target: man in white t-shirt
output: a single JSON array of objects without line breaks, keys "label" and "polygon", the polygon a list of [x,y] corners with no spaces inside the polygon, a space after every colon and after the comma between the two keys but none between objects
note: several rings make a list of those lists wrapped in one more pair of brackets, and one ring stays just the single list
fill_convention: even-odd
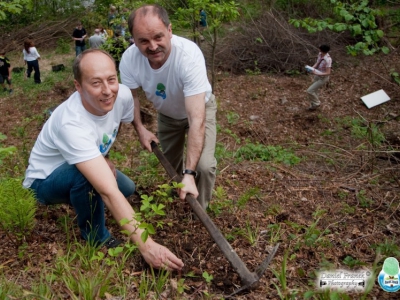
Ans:
[{"label": "man in white t-shirt", "polygon": [[[124,52],[120,64],[120,74],[122,82],[130,88],[135,102],[135,117],[133,123],[143,147],[151,151],[150,141],[159,141],[165,155],[177,172],[183,174],[182,182],[184,186],[179,192],[180,199],[184,199],[188,192],[198,199],[202,207],[206,209],[210,201],[215,181],[216,169],[216,160],[214,156],[216,139],[216,102],[209,83],[203,54],[196,44],[184,38],[173,35],[168,15],[164,8],[157,5],[145,5],[132,12],[128,21],[129,29],[134,39],[135,43]],[[139,86],[143,88],[147,99],[151,101],[158,112],[158,138],[144,127],[140,118],[138,91]],[[183,160],[186,135],[187,134],[186,157],[185,164]]]},{"label": "man in white t-shirt", "polygon": [[130,238],[136,243],[144,258],[150,265],[157,268],[162,267],[180,270],[183,266],[183,262],[166,248],[156,243],[149,237],[144,243],[141,239],[142,229],[138,228],[139,223],[133,220],[134,212],[125,197],[133,194],[135,190],[134,182],[121,172],[105,157],[116,138],[120,124],[133,122],[134,104],[130,90],[125,86],[119,84],[114,60],[108,53],[97,49],[90,49],[77,56],[73,66],[76,91],[68,99],[55,109],[41,131],[31,153],[23,185],[34,190],[39,202],[46,205],[65,203],[72,205],[77,215],[77,221],[83,238],[96,245],[104,244],[109,248],[114,247],[120,242],[111,236],[105,225],[104,203],[117,222],[126,219],[132,221],[120,227],[131,233]]}]

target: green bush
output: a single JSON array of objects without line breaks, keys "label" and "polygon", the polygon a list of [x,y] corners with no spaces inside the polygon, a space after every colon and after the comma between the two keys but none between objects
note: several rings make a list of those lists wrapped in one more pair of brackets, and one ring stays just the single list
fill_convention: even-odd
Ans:
[{"label": "green bush", "polygon": [[10,178],[0,182],[0,227],[10,235],[7,236],[11,239],[11,235],[14,235],[19,245],[23,238],[29,236],[35,225],[35,220],[34,218],[37,207],[33,191],[29,189],[25,189],[22,185],[20,180]]}]

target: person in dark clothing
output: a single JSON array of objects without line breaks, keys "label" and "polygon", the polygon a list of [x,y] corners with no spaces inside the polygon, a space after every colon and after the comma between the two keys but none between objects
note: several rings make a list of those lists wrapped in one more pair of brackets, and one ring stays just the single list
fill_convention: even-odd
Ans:
[{"label": "person in dark clothing", "polygon": [[6,54],[5,51],[1,51],[0,54],[0,83],[2,84],[4,92],[5,91],[7,91],[6,84],[5,86],[5,82],[7,82],[9,86],[9,90],[8,90],[10,94],[13,92],[11,78],[11,65],[9,59],[4,55]]},{"label": "person in dark clothing", "polygon": [[79,22],[73,32],[72,36],[75,43],[76,56],[77,56],[85,50],[85,39],[87,34],[85,28],[84,30],[83,26],[81,22]]}]

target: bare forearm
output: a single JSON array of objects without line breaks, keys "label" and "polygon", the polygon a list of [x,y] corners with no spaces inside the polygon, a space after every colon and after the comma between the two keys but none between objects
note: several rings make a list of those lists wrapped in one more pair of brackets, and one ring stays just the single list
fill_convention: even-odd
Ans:
[{"label": "bare forearm", "polygon": [[190,125],[188,133],[187,150],[186,164],[185,165],[187,169],[195,170],[201,155],[204,143],[205,124],[203,120],[199,120]]}]

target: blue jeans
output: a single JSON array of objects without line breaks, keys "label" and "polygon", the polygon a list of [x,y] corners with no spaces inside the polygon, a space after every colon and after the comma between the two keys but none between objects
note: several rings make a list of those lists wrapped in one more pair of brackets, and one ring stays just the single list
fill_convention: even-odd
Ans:
[{"label": "blue jeans", "polygon": [[[105,217],[104,204],[101,197],[92,186],[89,182],[75,166],[65,163],[56,169],[45,179],[36,179],[32,184],[30,188],[34,190],[38,201],[43,204],[47,205],[64,203],[72,206],[77,214],[77,222],[81,232],[82,237],[86,240],[95,244],[103,243],[111,236],[105,225]],[[117,170],[117,177],[116,179],[119,189],[126,198],[135,192],[135,186],[134,182],[121,172]]]},{"label": "blue jeans", "polygon": [[85,51],[85,45],[81,46],[77,46],[76,44],[75,48],[76,52],[76,56],[77,56],[84,51]]}]

